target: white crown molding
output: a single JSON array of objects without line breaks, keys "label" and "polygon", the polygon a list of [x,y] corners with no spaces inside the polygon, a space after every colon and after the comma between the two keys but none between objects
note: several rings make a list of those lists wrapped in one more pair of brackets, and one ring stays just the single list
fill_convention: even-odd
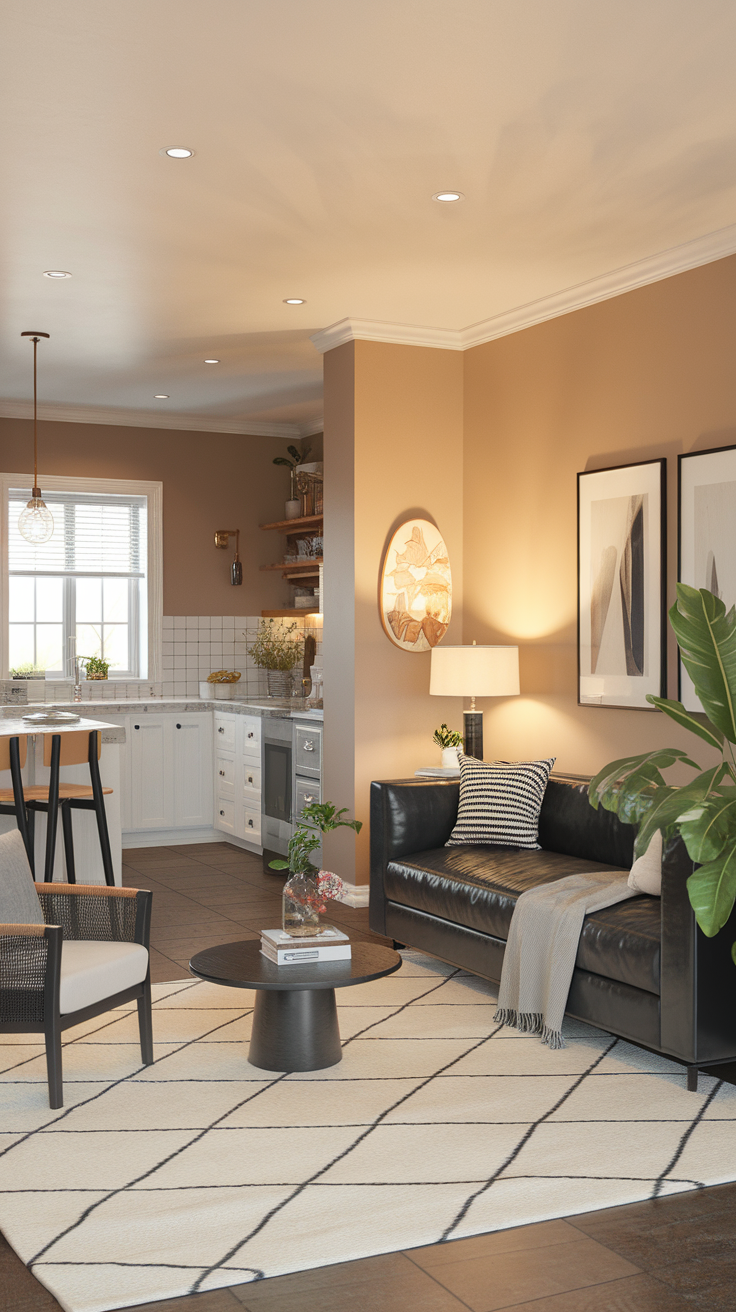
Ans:
[{"label": "white crown molding", "polygon": [[736,253],[736,224],[695,239],[511,310],[502,313],[459,330],[434,328],[367,320],[346,318],[313,335],[310,339],[321,354],[349,341],[364,340],[456,350],[465,350],[625,293]]},{"label": "white crown molding", "polygon": [[[292,439],[306,435],[301,425],[285,422],[262,422],[158,411],[138,411],[123,409],[66,405],[40,404],[38,408],[38,418],[44,421],[97,424],[151,428],[166,430],[195,431]],[[0,400],[0,417],[29,419],[33,417],[33,406],[31,401]],[[321,431],[321,425],[308,431]]]},{"label": "white crown molding", "polygon": [[304,438],[316,435],[322,433],[324,429],[324,417],[319,417],[305,425],[301,426],[300,431],[300,436]]},{"label": "white crown molding", "polygon": [[324,353],[349,341],[362,340],[454,350],[464,350],[460,330],[425,327],[414,325],[388,323],[370,320],[345,318],[311,336],[310,339],[320,353]]}]

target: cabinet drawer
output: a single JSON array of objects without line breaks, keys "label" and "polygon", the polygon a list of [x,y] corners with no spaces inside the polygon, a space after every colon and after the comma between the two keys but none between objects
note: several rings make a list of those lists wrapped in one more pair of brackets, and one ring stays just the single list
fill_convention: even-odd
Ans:
[{"label": "cabinet drawer", "polygon": [[322,730],[321,726],[315,728],[296,725],[294,740],[295,770],[297,774],[307,774],[319,777],[321,773],[321,762]]},{"label": "cabinet drawer", "polygon": [[261,743],[261,718],[248,716],[241,719],[242,729],[242,751],[244,756],[257,758],[260,763]]},{"label": "cabinet drawer", "polygon": [[218,753],[215,764],[215,773],[216,793],[219,798],[234,800],[235,796],[235,763],[233,758]]},{"label": "cabinet drawer", "polygon": [[247,804],[260,811],[261,791],[261,771],[260,766],[250,764],[246,758],[242,764],[243,776],[243,793]]},{"label": "cabinet drawer", "polygon": [[304,806],[313,803],[319,803],[321,799],[321,786],[319,780],[304,780],[296,777],[294,795],[294,819],[299,821]]},{"label": "cabinet drawer", "polygon": [[260,811],[246,806],[243,809],[243,821],[242,836],[247,840],[249,839],[254,842],[260,843],[261,831],[261,815]]},{"label": "cabinet drawer", "polygon": [[214,811],[214,827],[231,833],[235,833],[235,802],[219,798],[216,801]]},{"label": "cabinet drawer", "polygon": [[216,749],[220,748],[224,748],[229,751],[235,751],[236,740],[235,736],[236,728],[236,722],[235,717],[228,717],[215,715],[215,733],[214,738]]}]

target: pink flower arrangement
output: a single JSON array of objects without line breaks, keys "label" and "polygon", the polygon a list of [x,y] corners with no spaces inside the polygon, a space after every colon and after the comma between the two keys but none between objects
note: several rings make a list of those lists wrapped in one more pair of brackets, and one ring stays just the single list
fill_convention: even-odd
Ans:
[{"label": "pink flower arrangement", "polygon": [[340,899],[345,887],[344,882],[334,873],[327,871],[321,870],[315,878],[306,878],[300,890],[297,900],[319,914],[326,912],[328,900]]}]

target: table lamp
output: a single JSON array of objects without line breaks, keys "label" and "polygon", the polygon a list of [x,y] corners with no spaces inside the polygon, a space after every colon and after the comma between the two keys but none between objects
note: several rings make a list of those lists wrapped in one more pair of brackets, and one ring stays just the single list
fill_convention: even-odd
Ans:
[{"label": "table lamp", "polygon": [[520,695],[518,646],[487,646],[474,644],[470,646],[435,646],[431,651],[430,695],[471,697],[471,709],[464,712],[464,754],[483,760],[483,713],[475,710],[475,697]]}]

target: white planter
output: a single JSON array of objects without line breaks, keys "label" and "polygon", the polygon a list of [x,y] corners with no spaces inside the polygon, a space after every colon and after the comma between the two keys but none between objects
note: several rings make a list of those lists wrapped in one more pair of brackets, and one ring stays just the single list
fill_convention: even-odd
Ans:
[{"label": "white planter", "polygon": [[229,683],[216,683],[211,685],[214,689],[214,693],[215,699],[226,700],[231,700],[233,684]]},{"label": "white planter", "polygon": [[199,684],[199,698],[205,700],[210,700],[214,699],[215,695],[214,689],[215,685],[205,681],[201,681]]},{"label": "white planter", "polygon": [[441,756],[441,764],[442,768],[448,768],[455,769],[459,768],[458,755],[458,751],[457,747],[448,747],[442,749]]},{"label": "white planter", "polygon": [[285,518],[288,520],[299,518],[301,514],[301,500],[298,498],[285,501]]}]

